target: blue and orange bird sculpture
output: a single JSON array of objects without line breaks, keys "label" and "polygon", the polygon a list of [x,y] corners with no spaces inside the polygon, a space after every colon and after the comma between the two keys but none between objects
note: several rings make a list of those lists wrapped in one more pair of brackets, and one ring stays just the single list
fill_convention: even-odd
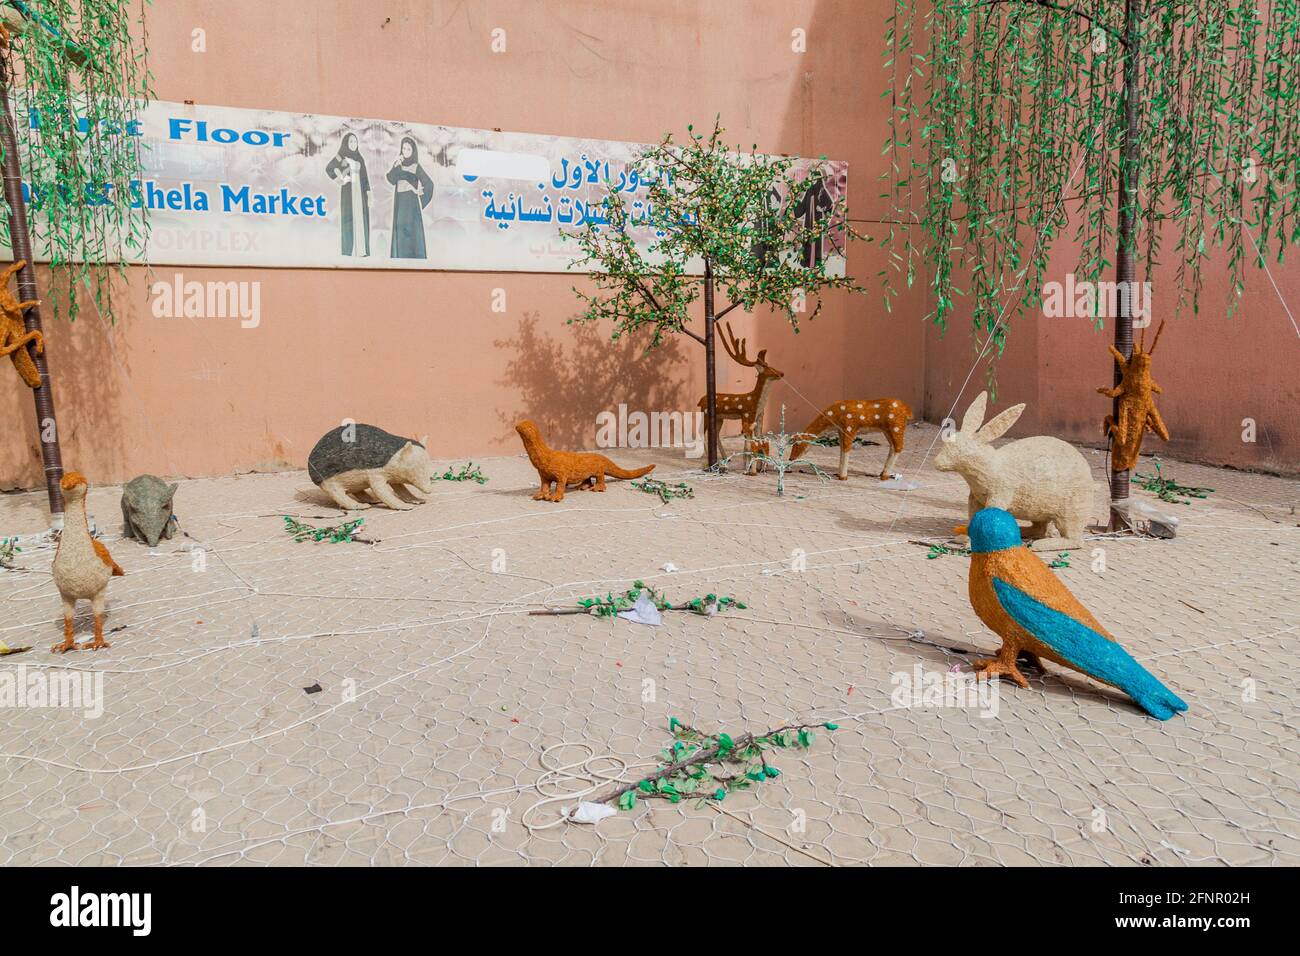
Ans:
[{"label": "blue and orange bird sculpture", "polygon": [[995,507],[978,510],[967,526],[972,554],[969,587],[970,603],[982,622],[1004,639],[996,658],[974,662],[978,678],[1004,674],[1026,689],[1029,684],[1017,667],[1017,657],[1024,654],[1039,669],[1043,657],[1122,690],[1153,717],[1165,721],[1188,705],[1139,664],[1073,595],[1033,551],[1023,546],[1019,524],[1009,512]]}]

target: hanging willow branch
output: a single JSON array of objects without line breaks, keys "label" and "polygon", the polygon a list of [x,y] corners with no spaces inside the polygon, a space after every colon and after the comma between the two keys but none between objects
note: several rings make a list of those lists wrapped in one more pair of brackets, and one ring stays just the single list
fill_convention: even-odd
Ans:
[{"label": "hanging willow branch", "polygon": [[[148,225],[137,196],[142,167],[140,113],[151,94],[151,77],[145,60],[144,0],[0,0],[0,11],[9,30],[10,91],[20,139],[20,155],[34,249],[53,266],[53,280],[42,298],[55,312],[74,320],[78,313],[78,286],[87,290],[103,315],[112,316],[111,284],[114,276],[124,273],[125,260],[136,257],[144,248]],[[8,244],[7,215],[0,224],[0,242]]]},{"label": "hanging willow branch", "polygon": [[[1098,283],[1113,265],[1119,239],[1115,209],[1123,125],[1123,74],[1128,57],[1138,58],[1138,233],[1133,242],[1139,277],[1149,277],[1161,260],[1177,263],[1178,306],[1200,307],[1203,266],[1215,248],[1225,249],[1233,294],[1226,307],[1230,316],[1241,292],[1247,255],[1262,267],[1271,248],[1281,263],[1284,247],[1300,238],[1300,0],[1086,0],[898,0],[886,35],[891,117],[887,147],[895,225],[884,240],[890,255],[883,276],[886,306],[922,272],[928,273],[934,304],[930,317],[943,329],[955,314],[969,314],[976,342],[990,342],[989,377],[1006,343],[1008,320],[1042,304],[1043,280],[1054,243],[1072,222],[1077,249],[1076,282]],[[1131,39],[1125,29],[1126,2],[1137,2],[1137,29]],[[1094,325],[1102,326],[1099,298],[1094,299]],[[1070,197],[1082,206],[1071,221]]]}]

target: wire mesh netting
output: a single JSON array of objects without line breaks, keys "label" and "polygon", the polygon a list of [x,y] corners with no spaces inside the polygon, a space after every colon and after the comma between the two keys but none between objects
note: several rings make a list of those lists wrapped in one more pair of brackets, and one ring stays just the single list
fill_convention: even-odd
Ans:
[{"label": "wire mesh netting", "polygon": [[[898,464],[911,488],[875,480],[883,448],[855,449],[848,483],[789,473],[780,498],[772,475],[709,478],[668,448],[615,454],[623,463],[658,462],[656,477],[691,483],[695,497],[667,502],[613,481],[605,495],[571,491],[562,504],[531,501],[536,476],[521,457],[487,461],[487,486],[440,484],[428,503],[410,512],[365,511],[361,535],[378,543],[295,543],[284,531],[283,514],[322,527],[342,520],[301,473],[182,482],[175,504],[184,534],[153,548],[119,538],[117,488],[92,488],[89,509],[126,576],[110,582],[107,651],[50,655],[62,627],[49,546],[27,544],[0,578],[0,641],[33,650],[0,659],[0,668],[33,688],[72,678],[102,683],[102,707],[7,706],[0,755],[0,864],[851,864],[868,863],[1297,864],[1300,855],[1295,672],[1300,561],[1296,482],[1172,462],[1164,468],[1186,484],[1216,488],[1207,500],[1159,506],[1183,518],[1176,541],[1094,536],[1056,572],[1127,648],[1190,704],[1189,713],[1161,724],[1117,692],[1050,664],[1023,689],[999,683],[992,708],[969,701],[900,704],[896,691],[917,675],[970,673],[970,660],[999,646],[966,602],[967,558],[927,550],[965,518],[965,482],[920,466],[937,430],[917,425]],[[776,754],[782,776],[715,804],[648,802],[591,826],[560,822],[560,809],[613,776],[644,774],[667,741],[670,715],[709,731],[763,731],[797,719],[839,723],[806,750]],[[717,592],[748,605],[713,617],[668,612],[659,628],[585,616],[528,616],[528,610],[623,590],[639,578],[677,601]],[[44,503],[36,493],[0,500],[3,534],[38,532]],[[1084,452],[1095,465],[1098,516],[1104,512],[1103,455]],[[84,603],[76,624],[84,640],[91,623]]]}]

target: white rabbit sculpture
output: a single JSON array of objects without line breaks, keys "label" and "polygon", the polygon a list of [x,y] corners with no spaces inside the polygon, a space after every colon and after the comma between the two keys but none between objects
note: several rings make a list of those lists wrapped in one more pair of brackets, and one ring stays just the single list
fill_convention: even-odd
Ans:
[{"label": "white rabbit sculpture", "polygon": [[[1032,523],[1025,536],[1034,550],[1068,550],[1082,547],[1084,530],[1092,515],[1095,491],[1091,468],[1081,453],[1069,444],[1052,436],[1035,436],[1014,441],[996,449],[990,445],[1016,422],[1026,406],[1022,403],[1004,411],[982,426],[987,403],[987,392],[981,392],[964,414],[960,430],[945,437],[943,446],[935,459],[936,470],[961,473],[969,487],[968,508],[970,517],[982,508],[995,507],[1009,511],[1014,517]],[[1054,526],[1061,538],[1048,538],[1049,526]]]}]

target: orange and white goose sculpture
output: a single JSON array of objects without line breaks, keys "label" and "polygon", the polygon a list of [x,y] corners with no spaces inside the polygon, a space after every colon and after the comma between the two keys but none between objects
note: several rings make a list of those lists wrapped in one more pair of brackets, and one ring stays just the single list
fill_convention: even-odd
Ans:
[{"label": "orange and white goose sculpture", "polygon": [[[123,569],[117,565],[103,544],[91,536],[88,525],[85,500],[88,487],[86,480],[79,472],[69,472],[60,480],[66,505],[65,524],[52,565],[52,574],[62,598],[64,617],[65,641],[50,648],[57,653],[80,649],[97,649],[111,647],[103,638],[103,621],[106,592],[110,577],[124,575]],[[94,641],[88,644],[78,646],[73,637],[73,622],[77,600],[90,600],[94,614]]]}]

